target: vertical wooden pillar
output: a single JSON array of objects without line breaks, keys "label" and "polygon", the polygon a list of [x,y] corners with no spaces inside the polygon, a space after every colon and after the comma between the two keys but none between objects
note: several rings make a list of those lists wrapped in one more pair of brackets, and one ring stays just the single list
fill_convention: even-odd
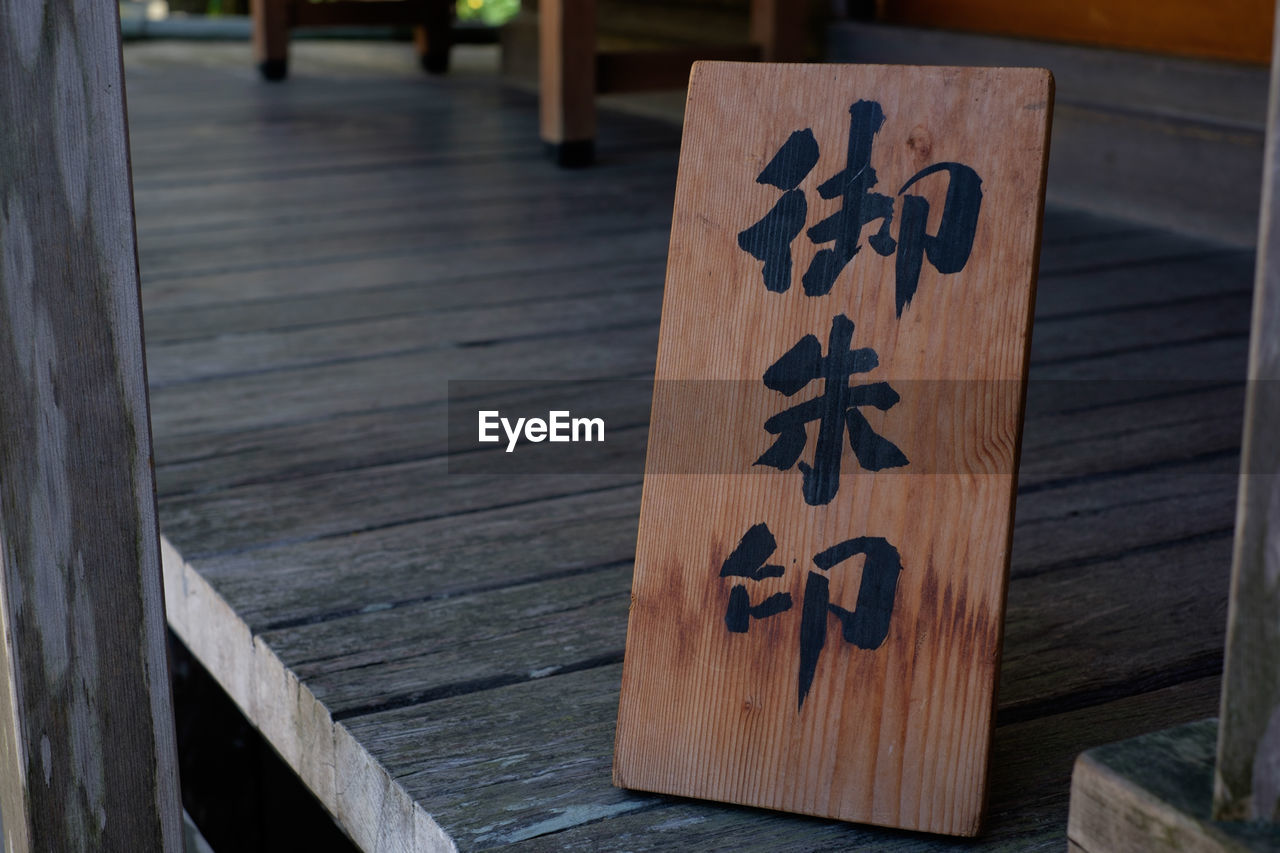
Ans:
[{"label": "vertical wooden pillar", "polygon": [[541,0],[539,7],[540,93],[540,119],[541,135],[553,159],[561,166],[587,166],[594,160],[594,140],[596,132],[595,95],[596,27],[594,0]]},{"label": "vertical wooden pillar", "polygon": [[31,0],[0,0],[0,624],[0,803],[8,850],[180,851],[182,831],[165,639],[117,8],[115,0],[86,0],[73,4]]},{"label": "vertical wooden pillar", "polygon": [[799,61],[805,58],[808,4],[775,0],[751,0],[750,23],[750,34],[752,42],[760,46],[762,61]]},{"label": "vertical wooden pillar", "polygon": [[287,76],[289,36],[289,0],[251,0],[252,38],[254,57],[260,72],[265,79],[273,81],[283,80]]},{"label": "vertical wooden pillar", "polygon": [[1220,718],[1214,816],[1221,820],[1260,819],[1280,823],[1280,208],[1280,38],[1273,57],[1249,366],[1228,628],[1226,670]]}]

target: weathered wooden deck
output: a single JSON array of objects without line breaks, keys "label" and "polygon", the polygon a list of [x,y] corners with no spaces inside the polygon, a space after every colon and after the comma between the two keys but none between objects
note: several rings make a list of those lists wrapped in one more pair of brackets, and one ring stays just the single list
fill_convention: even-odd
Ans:
[{"label": "weathered wooden deck", "polygon": [[446,473],[446,380],[644,377],[653,367],[679,132],[667,125],[605,113],[596,169],[566,173],[543,160],[533,99],[474,73],[433,80],[418,74],[407,46],[401,71],[299,62],[288,85],[266,86],[244,65],[130,56],[129,97],[153,421],[170,624],[363,849],[399,850],[452,838],[464,851],[517,843],[528,849],[930,850],[955,848],[1062,850],[1071,762],[1083,748],[1217,713],[1252,275],[1252,254],[1056,209],[1046,219],[987,834],[974,844],[613,789],[609,771],[640,488],[638,475],[479,477]]}]

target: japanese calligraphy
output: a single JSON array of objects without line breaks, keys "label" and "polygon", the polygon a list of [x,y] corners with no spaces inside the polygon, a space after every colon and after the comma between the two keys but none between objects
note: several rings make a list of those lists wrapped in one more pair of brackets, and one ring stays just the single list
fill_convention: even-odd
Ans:
[{"label": "japanese calligraphy", "polygon": [[[806,296],[828,295],[841,272],[860,251],[860,237],[865,226],[879,221],[879,228],[867,241],[881,257],[897,253],[895,269],[895,304],[898,317],[914,298],[925,258],[942,274],[957,273],[966,266],[975,239],[982,198],[982,180],[970,166],[953,162],[934,163],[907,179],[897,193],[903,200],[897,240],[891,235],[895,198],[872,191],[879,179],[871,161],[873,143],[886,117],[879,102],[860,100],[851,105],[845,168],[819,185],[818,192],[822,199],[840,199],[840,209],[807,230],[806,235],[813,244],[833,244],[818,250],[801,279]],[[764,284],[770,292],[783,293],[790,289],[792,277],[792,244],[804,227],[809,209],[803,191],[797,188],[818,162],[820,150],[811,129],[793,132],[756,179],[758,183],[771,185],[786,191],[764,217],[738,234],[738,246],[763,263]],[[947,193],[937,234],[926,233],[930,204],[923,196],[905,193],[913,186],[941,172],[948,176]]]},{"label": "japanese calligraphy", "polygon": [[[768,578],[784,576],[784,568],[779,565],[766,565],[765,561],[776,551],[776,540],[765,523],[759,523],[749,529],[733,552],[724,562],[720,573],[720,577],[743,577],[758,581]],[[774,594],[759,605],[752,605],[745,585],[739,584],[732,588],[725,618],[726,626],[730,632],[744,633],[748,630],[751,618],[761,619],[791,609],[792,597],[787,593]]]},{"label": "japanese calligraphy", "polygon": [[815,243],[834,242],[834,247],[820,249],[802,279],[806,295],[819,296],[829,293],[837,277],[859,250],[858,240],[864,225],[881,220],[880,230],[867,241],[877,253],[886,256],[894,252],[895,242],[889,234],[893,216],[893,198],[869,191],[878,183],[876,173],[870,164],[872,143],[884,120],[884,115],[879,103],[859,100],[850,107],[850,125],[845,168],[818,187],[819,195],[825,199],[841,198],[841,207],[837,212],[808,230],[807,236]]},{"label": "japanese calligraphy", "polygon": [[[898,550],[884,538],[862,536],[843,541],[815,555],[812,560],[819,571],[825,573],[856,556],[865,556],[856,606],[852,611],[830,602],[830,584],[827,574],[810,571],[806,581],[801,616],[797,707],[801,709],[813,683],[822,650],[825,646],[829,618],[833,615],[839,620],[844,641],[864,650],[877,650],[887,637],[902,566]],[[777,549],[776,539],[765,523],[759,523],[749,529],[721,567],[720,577],[739,577],[757,581],[784,576],[784,567],[765,563]],[[794,604],[790,593],[776,593],[753,606],[745,583],[738,583],[731,588],[725,619],[726,628],[733,633],[748,633],[752,620],[772,617],[790,610]]]},{"label": "japanese calligraphy", "polygon": [[819,148],[811,130],[795,131],[757,178],[758,183],[771,185],[786,191],[766,216],[737,236],[740,247],[764,263],[763,273],[766,289],[780,294],[791,287],[792,269],[791,244],[804,228],[808,208],[804,193],[796,188],[818,162]]},{"label": "japanese calligraphy", "polygon": [[1007,583],[1053,94],[1052,74],[1042,69],[941,68],[848,64],[707,62],[694,67],[673,212],[633,585],[615,745],[614,779],[625,787],[963,836],[979,831],[987,794],[989,748]]},{"label": "japanese calligraphy", "polygon": [[[738,246],[761,262],[765,289],[780,294],[792,288],[794,242],[802,232],[819,247],[801,278],[806,297],[825,297],[859,251],[865,227],[875,226],[866,243],[884,258],[895,254],[895,307],[898,318],[915,296],[925,259],[942,275],[962,271],[972,251],[983,194],[981,180],[973,169],[961,163],[939,162],[917,171],[896,192],[902,200],[895,238],[895,197],[874,191],[880,180],[872,163],[873,145],[886,117],[877,101],[859,100],[851,105],[844,168],[816,187],[822,200],[839,200],[839,208],[805,231],[809,204],[800,185],[820,161],[820,147],[811,129],[793,131],[758,176],[756,182],[778,188],[783,194],[760,220],[738,233]],[[895,443],[875,431],[861,410],[868,406],[888,413],[901,399],[888,381],[853,383],[850,377],[877,369],[880,357],[871,347],[853,348],[854,323],[843,313],[832,318],[825,351],[817,336],[808,333],[766,368],[762,379],[768,389],[790,397],[821,380],[821,393],[767,418],[763,428],[776,439],[754,464],[784,470],[800,468],[804,502],[812,507],[829,504],[838,494],[845,437],[860,467],[873,472],[909,465],[909,459]],[[901,564],[898,550],[884,538],[861,536],[837,544],[812,557],[817,570],[807,574],[801,615],[798,703],[801,708],[814,680],[831,616],[839,620],[844,641],[864,650],[878,649],[888,634]],[[745,579],[730,588],[724,623],[730,633],[748,633],[754,620],[773,618],[793,608],[792,594],[780,591],[754,604],[746,584],[784,576],[784,566],[768,563],[778,544],[765,522],[751,526],[720,568],[720,577]],[[857,607],[851,611],[830,602],[828,572],[856,556],[864,557]],[[908,190],[945,174],[948,188],[936,233],[928,234],[929,200]],[[819,422],[812,464],[800,460],[808,443],[807,424]]]},{"label": "japanese calligraphy", "polygon": [[[816,379],[823,382],[823,394],[787,409],[765,420],[764,429],[778,438],[754,463],[788,471],[797,461],[803,477],[804,502],[813,506],[828,504],[838,492],[844,433],[861,467],[870,471],[905,466],[910,461],[895,444],[876,433],[859,409],[868,405],[886,412],[898,402],[899,394],[886,382],[851,385],[849,379],[854,373],[865,373],[877,367],[880,359],[872,348],[851,348],[854,324],[842,313],[833,319],[828,339],[827,354],[823,357],[821,344],[813,334],[806,335],[767,369],[762,381],[770,389],[791,397]],[[798,460],[807,443],[806,423],[820,421],[813,466]]]}]

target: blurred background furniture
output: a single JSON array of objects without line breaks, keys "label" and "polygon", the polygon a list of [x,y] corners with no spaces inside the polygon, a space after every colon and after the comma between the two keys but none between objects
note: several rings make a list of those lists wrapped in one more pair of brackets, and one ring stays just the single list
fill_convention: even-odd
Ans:
[{"label": "blurred background furniture", "polygon": [[601,51],[596,44],[596,0],[539,0],[538,15],[540,102],[540,134],[552,158],[561,166],[581,166],[593,162],[596,130],[595,94],[685,87],[692,63],[699,60],[792,61],[804,58],[807,16],[805,4],[788,4],[778,0],[750,0],[750,44],[699,44],[667,50]]},{"label": "blurred background furniture", "polygon": [[253,25],[253,43],[255,59],[264,78],[275,81],[287,77],[289,33],[292,28],[361,25],[414,25],[415,43],[423,68],[430,73],[444,73],[448,68],[453,12],[453,0],[330,0],[326,3],[307,0],[252,0],[250,7]]}]

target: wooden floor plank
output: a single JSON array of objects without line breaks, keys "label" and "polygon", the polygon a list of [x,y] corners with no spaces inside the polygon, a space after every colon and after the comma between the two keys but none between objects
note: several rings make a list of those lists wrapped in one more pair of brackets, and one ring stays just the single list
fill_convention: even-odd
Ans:
[{"label": "wooden floor plank", "polygon": [[257,244],[235,243],[205,247],[195,246],[167,253],[159,259],[144,251],[142,258],[156,276],[240,272],[325,261],[375,257],[383,253],[400,253],[411,247],[412,254],[431,254],[447,248],[466,248],[476,253],[508,244],[512,237],[531,243],[546,243],[569,231],[586,241],[645,228],[652,222],[643,213],[619,210],[616,204],[583,211],[542,211],[518,221],[515,235],[499,221],[492,230],[473,222],[460,222],[426,231],[411,228],[351,228],[335,234],[317,234],[305,240],[277,243],[273,241]]},{"label": "wooden floor plank", "polygon": [[431,460],[301,479],[279,486],[248,486],[226,493],[159,500],[166,533],[190,560],[217,554],[241,552],[324,537],[344,536],[357,532],[559,496],[584,493],[638,482],[636,475],[580,475],[571,478],[528,476],[506,480],[492,475],[449,475],[444,459]]},{"label": "wooden floor plank", "polygon": [[[526,215],[536,215],[549,198],[561,205],[592,202],[603,196],[621,204],[651,204],[670,197],[670,188],[652,180],[652,167],[646,165],[614,174],[606,185],[585,180],[567,187],[553,174],[495,183],[494,170],[480,164],[455,166],[428,171],[416,166],[369,175],[334,176],[322,192],[310,176],[291,181],[276,181],[257,190],[259,201],[251,210],[236,211],[226,204],[196,208],[190,189],[173,199],[160,192],[146,192],[144,198],[151,221],[140,233],[152,253],[193,243],[203,245],[234,240],[261,240],[266,235],[306,234],[306,229],[402,224],[411,220],[424,229],[471,217],[483,224],[523,207]],[[448,208],[424,208],[420,201],[424,193],[449,192],[452,201]],[[231,197],[249,195],[243,187]],[[343,193],[336,202],[333,193]]]},{"label": "wooden floor plank", "polygon": [[508,306],[647,289],[651,301],[658,303],[663,272],[661,263],[652,261],[628,261],[624,259],[548,270],[525,270],[499,277],[465,275],[376,286],[364,286],[324,293],[321,299],[315,293],[281,294],[244,294],[239,298],[201,304],[157,306],[148,313],[158,328],[148,343],[157,360],[167,361],[165,344],[188,341],[206,341],[230,334],[243,335],[367,321],[473,309],[479,306]]},{"label": "wooden floor plank", "polygon": [[555,337],[614,329],[632,329],[638,326],[656,327],[661,308],[650,282],[650,287],[565,299],[523,300],[510,304],[468,306],[452,311],[435,310],[416,315],[404,312],[361,322],[331,323],[300,328],[269,329],[261,333],[236,333],[169,345],[154,360],[150,376],[153,389],[170,385],[297,368],[310,365],[390,357],[448,349]]},{"label": "wooden floor plank", "polygon": [[[261,483],[435,457],[449,452],[444,424],[448,404],[438,401],[313,419],[284,425],[169,436],[158,444],[157,473],[161,493],[169,497],[197,491],[206,492],[252,483]],[[1028,412],[1020,472],[1020,490],[1024,493],[1121,470],[1144,470],[1207,455],[1232,455],[1239,446],[1243,385],[1234,385],[1202,391],[1176,384],[1170,392],[1134,402],[1051,410],[1064,395],[1058,385],[1032,390],[1050,402]],[[613,441],[630,453],[619,469],[641,472],[649,405],[649,385],[639,378],[616,390],[619,400],[602,400],[596,383],[557,387],[556,398],[571,410],[595,408],[605,415]],[[504,390],[500,399],[517,402],[522,395]],[[536,388],[528,391],[529,398],[541,394]]]},{"label": "wooden floor plank", "polygon": [[243,603],[237,613],[256,631],[266,631],[401,607],[405,605],[533,582],[541,579],[631,562],[640,492],[638,484],[475,512],[464,525],[451,517],[411,523],[329,541],[312,541],[244,554],[225,555],[201,560],[201,572],[228,596]]},{"label": "wooden floor plank", "polygon": [[[404,354],[270,371],[158,388],[154,396],[158,401],[153,419],[158,431],[173,434],[277,425],[323,414],[330,416],[379,406],[412,404],[446,399],[448,380],[478,379],[535,381],[544,376],[566,380],[605,379],[637,375],[652,368],[658,328],[650,323],[636,327],[626,324],[609,331],[590,331],[564,335],[557,341],[519,339],[489,346],[421,350]],[[210,423],[205,412],[219,411],[217,422]],[[573,361],[567,365],[566,352],[572,352]]]},{"label": "wooden floor plank", "polygon": [[[619,275],[597,270],[577,274],[542,275],[538,284],[527,283],[520,294],[485,286],[493,281],[476,282],[451,298],[438,287],[391,288],[360,291],[360,299],[265,299],[238,301],[214,314],[206,305],[177,317],[172,309],[162,314],[161,336],[150,341],[152,383],[157,385],[255,369],[289,367],[320,361],[431,346],[455,345],[470,340],[499,340],[541,330],[548,334],[569,330],[555,319],[605,326],[619,322],[656,322],[660,306],[659,279],[653,266],[622,267]],[[1228,338],[1243,340],[1247,334],[1248,292],[1212,293],[1170,304],[1144,305],[1073,317],[1045,318],[1038,321],[1032,367],[1043,368],[1173,344]],[[595,287],[600,292],[573,302],[554,302],[568,291]],[[166,338],[185,325],[194,344],[175,346]],[[1098,340],[1113,341],[1110,351],[1098,349]],[[468,328],[481,330],[479,338],[467,337]],[[505,313],[502,303],[515,303]]]},{"label": "wooden floor plank", "polygon": [[[1082,741],[1109,742],[1150,715],[1160,700],[1172,704],[1177,716],[1192,719],[1212,705],[1218,680],[1203,679],[1181,687],[1041,721],[997,728],[993,738],[991,813],[980,849],[1061,851],[1064,836],[1055,824],[1068,805],[1061,789],[1069,779],[1075,744]],[[686,845],[693,849],[799,850],[973,850],[974,844],[933,840],[927,848],[921,836],[885,833],[863,833],[854,828],[795,819],[794,823],[779,822],[761,811],[726,808],[714,811],[694,802],[670,799],[650,808],[538,836],[515,847],[520,850],[663,850]]]},{"label": "wooden floor plank", "polygon": [[1139,258],[1131,262],[1104,260],[1098,264],[1088,257],[1078,258],[1055,270],[1042,262],[1036,302],[1036,320],[1102,312],[1119,307],[1155,306],[1179,299],[1247,288],[1252,275],[1253,261],[1252,253],[1231,249],[1211,249],[1175,240],[1163,256]]},{"label": "wooden floor plank", "polygon": [[[539,838],[556,849],[569,849],[577,837],[596,849],[669,849],[675,838],[691,849],[838,849],[867,850],[972,849],[969,845],[786,815],[623,792],[607,784],[619,666],[499,687],[500,700],[477,693],[348,722],[354,737],[367,739],[373,751],[408,790],[450,826],[466,849],[484,849]],[[1120,737],[1162,704],[1185,721],[1212,711],[1217,679],[1201,679],[1186,685],[1021,726],[1007,736],[998,729],[993,748],[1003,758],[1020,745],[1029,751],[1018,765],[1015,779],[993,779],[992,817],[981,844],[991,850],[1056,849],[1062,845],[1062,831],[1016,805],[1027,791],[1058,791],[1040,806],[1065,821],[1066,787],[1078,742],[1103,743]],[[481,744],[480,748],[462,746],[424,759],[412,743]],[[503,805],[491,811],[467,808],[480,794]],[[533,732],[538,720],[556,720],[560,725]],[[536,787],[522,780],[539,773]],[[461,736],[463,726],[471,726],[471,736]],[[998,765],[1013,770],[1008,759]]]},{"label": "wooden floor plank", "polygon": [[[620,656],[630,587],[629,562],[603,562],[625,553],[625,537],[613,549],[576,559],[593,570],[559,571],[560,576],[427,600],[375,604],[306,624],[264,630],[261,637],[339,719],[349,719],[392,707],[425,703],[482,684],[521,680]],[[1022,719],[1055,707],[1096,704],[1100,697],[1121,695],[1162,684],[1163,673],[1210,675],[1218,673],[1225,611],[1227,537],[1218,537],[1180,548],[1137,552],[1128,557],[1036,574],[1020,587],[1010,606],[1008,629],[1016,644],[1005,662],[1001,709],[1008,715]],[[1194,581],[1165,586],[1158,580],[1173,553],[1205,567]],[[548,570],[558,565],[561,542],[531,543],[526,572],[545,560]],[[280,584],[278,576],[259,576],[258,591]],[[422,572],[419,579],[434,585],[434,576]]]},{"label": "wooden floor plank", "polygon": [[206,305],[256,298],[325,293],[449,280],[506,279],[512,290],[519,290],[521,275],[552,270],[565,270],[578,263],[589,267],[608,262],[651,262],[664,252],[670,228],[656,224],[650,227],[595,234],[592,239],[576,245],[547,244],[520,234],[510,240],[449,246],[430,252],[410,243],[388,252],[356,252],[339,256],[328,253],[292,260],[278,259],[248,268],[228,268],[224,265],[201,269],[179,269],[161,277],[143,273],[144,299],[158,307]]}]

